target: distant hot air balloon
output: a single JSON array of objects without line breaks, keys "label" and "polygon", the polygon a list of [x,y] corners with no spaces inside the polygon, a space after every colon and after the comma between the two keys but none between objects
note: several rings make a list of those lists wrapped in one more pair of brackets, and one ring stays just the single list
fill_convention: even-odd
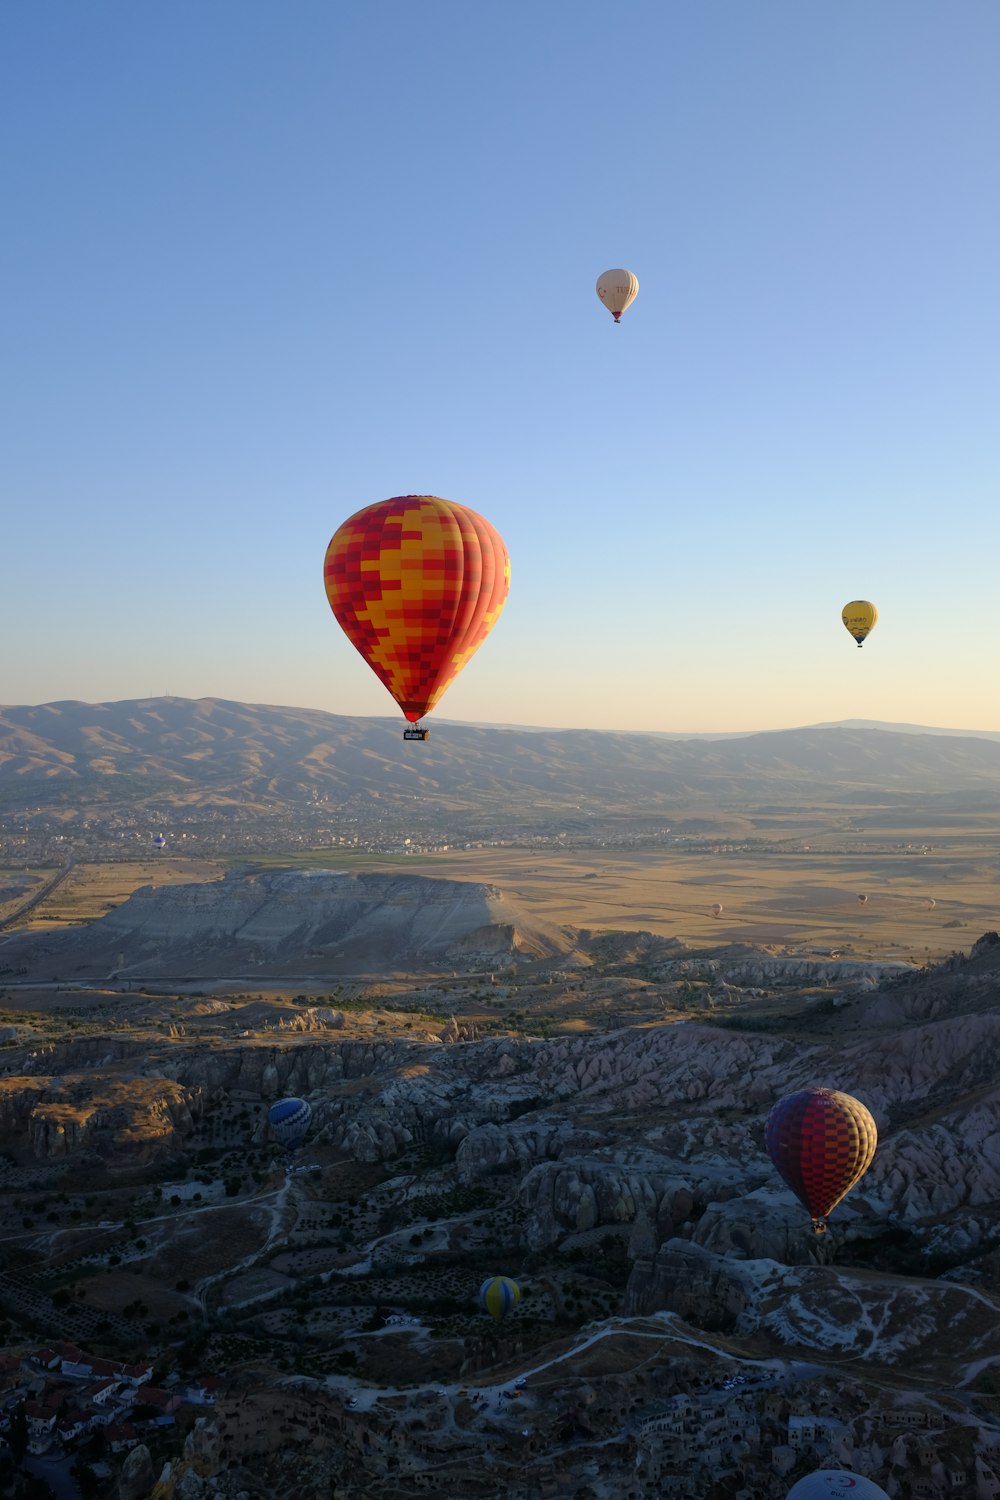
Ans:
[{"label": "distant hot air balloon", "polygon": [[923,903],[925,909],[930,910],[935,908],[936,904],[936,899],[927,897]]},{"label": "distant hot air balloon", "polygon": [[165,847],[166,839],[162,833],[159,833],[154,836],[152,841],[154,847],[161,850]]},{"label": "distant hot air balloon", "polygon": [[825,1218],[868,1169],[876,1152],[877,1128],[868,1108],[848,1094],[824,1088],[800,1090],[774,1104],[765,1123],[765,1147],[775,1167],[811,1216],[816,1234],[826,1232]]},{"label": "distant hot air balloon", "polygon": [[851,1472],[824,1469],[807,1476],[796,1482],[787,1494],[786,1500],[843,1500],[878,1500],[889,1500],[886,1491],[869,1479]]},{"label": "distant hot air balloon", "polygon": [[620,322],[621,315],[636,297],[639,287],[638,279],[632,272],[622,269],[613,269],[604,272],[597,278],[596,289],[598,297],[613,315],[615,324]]},{"label": "distant hot air balloon", "polygon": [[860,648],[878,620],[878,612],[875,605],[866,600],[854,600],[844,606],[842,613],[843,623]]},{"label": "distant hot air balloon", "polygon": [[[340,626],[414,725],[435,706],[442,694],[489,634],[504,607],[509,589],[510,568],[507,550],[500,536],[484,518],[466,506],[428,495],[394,497],[359,511],[340,526],[327,547],[324,572],[327,597]],[[404,738],[427,739],[426,728],[406,728]]]},{"label": "distant hot air balloon", "polygon": [[867,894],[862,893],[858,893],[857,898],[858,902],[863,905],[867,903],[869,898],[868,898]]},{"label": "distant hot air balloon", "polygon": [[720,918],[723,912],[723,907],[721,903],[715,902],[710,909],[713,917]]},{"label": "distant hot air balloon", "polygon": [[521,1296],[520,1288],[514,1280],[505,1276],[496,1276],[486,1280],[480,1288],[479,1297],[480,1304],[498,1323],[519,1304]]},{"label": "distant hot air balloon", "polygon": [[312,1115],[312,1109],[308,1101],[293,1096],[278,1101],[270,1107],[268,1117],[270,1128],[279,1141],[283,1143],[290,1154],[300,1146],[307,1132]]}]

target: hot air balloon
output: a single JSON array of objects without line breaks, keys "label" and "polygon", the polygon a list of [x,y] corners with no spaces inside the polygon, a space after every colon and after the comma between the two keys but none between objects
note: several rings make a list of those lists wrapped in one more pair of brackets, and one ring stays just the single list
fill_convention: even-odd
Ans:
[{"label": "hot air balloon", "polygon": [[927,897],[923,903],[925,909],[930,910],[934,909],[936,905],[936,899]]},{"label": "hot air balloon", "polygon": [[713,917],[720,918],[723,911],[723,907],[721,903],[715,902],[710,909]]},{"label": "hot air balloon", "polygon": [[632,272],[622,269],[611,269],[601,274],[597,279],[596,286],[597,295],[612,314],[616,325],[620,322],[621,315],[636,297],[639,287],[638,279]]},{"label": "hot air balloon", "polygon": [[877,1143],[877,1129],[872,1115],[860,1101],[840,1091],[820,1088],[799,1091],[774,1104],[765,1123],[765,1147],[775,1167],[809,1213],[817,1235],[826,1231],[826,1216],[866,1172],[874,1156]]},{"label": "hot air balloon", "polygon": [[486,1280],[480,1288],[479,1297],[480,1304],[498,1323],[519,1304],[521,1296],[520,1288],[514,1280],[505,1276],[496,1276]]},{"label": "hot air balloon", "polygon": [[862,893],[858,893],[857,898],[858,902],[863,905],[867,903],[869,898],[868,898],[867,894]]},{"label": "hot air balloon", "polygon": [[159,833],[154,836],[152,841],[153,845],[156,849],[161,850],[166,846],[166,839],[162,833]]},{"label": "hot air balloon", "polygon": [[867,1478],[850,1472],[824,1469],[807,1476],[796,1482],[788,1493],[786,1500],[842,1500],[882,1500],[889,1500],[887,1493],[879,1486]]},{"label": "hot air balloon", "polygon": [[400,706],[408,722],[403,739],[427,739],[429,730],[417,726],[489,634],[504,607],[509,589],[510,567],[506,547],[497,532],[483,517],[466,506],[428,495],[394,497],[359,511],[341,525],[327,547],[324,572],[328,601],[342,629]]},{"label": "hot air balloon", "polygon": [[312,1109],[308,1101],[293,1096],[278,1101],[270,1107],[268,1117],[270,1128],[279,1141],[283,1143],[290,1155],[300,1146],[307,1132],[312,1115]]},{"label": "hot air balloon", "polygon": [[843,623],[860,648],[878,620],[878,611],[873,603],[863,600],[855,600],[844,606],[842,613]]}]

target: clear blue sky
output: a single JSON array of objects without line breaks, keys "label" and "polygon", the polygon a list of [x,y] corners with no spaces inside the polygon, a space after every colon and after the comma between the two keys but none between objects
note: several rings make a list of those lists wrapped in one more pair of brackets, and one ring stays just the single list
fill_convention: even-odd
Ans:
[{"label": "clear blue sky", "polygon": [[[0,9],[3,576],[1,701],[109,700],[169,692],[385,715],[395,707],[336,626],[322,591],[322,558],[331,533],[355,509],[401,492],[433,492],[481,510],[507,540],[514,578],[505,616],[440,706],[439,716],[490,722],[672,730],[755,729],[858,716],[1000,730],[1000,7],[995,0],[657,0],[613,6],[591,0],[174,0],[168,4],[26,0]],[[598,273],[621,264],[639,275],[640,295],[617,329],[593,292]],[[873,598],[882,619],[861,653],[838,620],[843,602]]]}]

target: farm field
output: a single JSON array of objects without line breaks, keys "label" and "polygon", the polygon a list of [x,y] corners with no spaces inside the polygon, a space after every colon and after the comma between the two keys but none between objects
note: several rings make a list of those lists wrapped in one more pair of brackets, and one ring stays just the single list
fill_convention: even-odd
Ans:
[{"label": "farm field", "polygon": [[[779,819],[773,845],[759,840],[751,849],[692,849],[683,843],[644,850],[476,848],[402,857],[317,849],[243,862],[260,866],[407,873],[493,884],[538,919],[583,929],[646,930],[694,945],[735,943],[786,947],[806,953],[842,952],[859,958],[934,961],[1000,925],[1000,822],[978,817],[975,826],[882,831],[868,822],[862,830],[809,833],[809,847],[788,847],[788,829]],[[22,931],[58,930],[100,918],[141,886],[213,881],[224,875],[228,860],[168,858],[76,864],[26,916]],[[30,894],[24,872],[0,872],[0,885],[21,880],[22,900]],[[31,871],[38,890],[58,871]]]}]

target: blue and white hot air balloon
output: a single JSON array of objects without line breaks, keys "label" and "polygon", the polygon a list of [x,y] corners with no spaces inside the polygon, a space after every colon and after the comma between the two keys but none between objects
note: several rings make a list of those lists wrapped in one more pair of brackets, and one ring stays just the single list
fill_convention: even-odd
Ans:
[{"label": "blue and white hot air balloon", "polygon": [[161,850],[165,847],[166,843],[165,837],[162,833],[158,833],[154,836],[152,841],[154,848]]},{"label": "blue and white hot air balloon", "polygon": [[802,1478],[789,1490],[786,1500],[890,1500],[885,1491],[872,1481],[860,1475],[847,1471],[824,1469]]},{"label": "blue and white hot air balloon", "polygon": [[290,1155],[300,1146],[307,1132],[312,1115],[312,1106],[302,1098],[290,1097],[278,1101],[270,1107],[268,1117],[270,1127],[276,1138],[283,1143]]}]

